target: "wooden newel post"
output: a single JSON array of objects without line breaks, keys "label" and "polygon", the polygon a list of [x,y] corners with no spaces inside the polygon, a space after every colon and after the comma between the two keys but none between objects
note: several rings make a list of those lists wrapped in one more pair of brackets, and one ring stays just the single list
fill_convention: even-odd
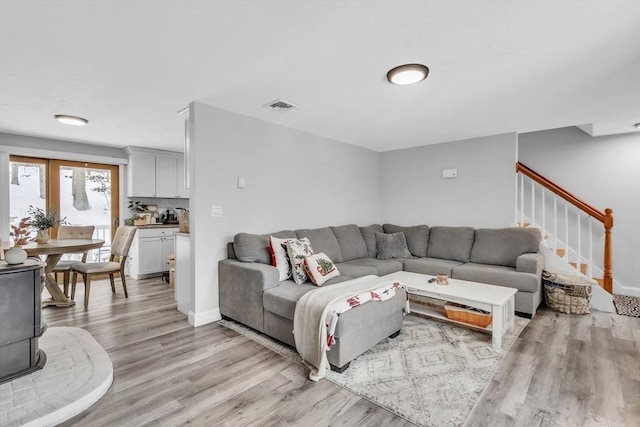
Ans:
[{"label": "wooden newel post", "polygon": [[612,265],[612,237],[611,230],[613,226],[613,222],[612,209],[608,208],[605,211],[604,221],[603,222],[605,231],[604,252],[604,268],[603,287],[607,292],[612,293],[613,288]]}]

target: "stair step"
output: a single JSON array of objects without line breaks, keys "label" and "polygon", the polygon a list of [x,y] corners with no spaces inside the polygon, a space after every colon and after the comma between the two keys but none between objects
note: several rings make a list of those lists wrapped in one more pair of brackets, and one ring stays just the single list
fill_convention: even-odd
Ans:
[{"label": "stair step", "polygon": [[555,251],[558,256],[560,257],[564,257],[565,251],[565,249],[556,249]]},{"label": "stair step", "polygon": [[527,222],[524,223],[516,223],[517,227],[520,227],[525,228],[529,226],[531,224]]},{"label": "stair step", "polygon": [[603,278],[595,278],[595,277],[591,279],[595,280],[600,286],[600,287],[604,288],[604,282]]},{"label": "stair step", "polygon": [[578,269],[581,273],[586,275],[587,269],[587,265],[585,264],[580,264],[580,267],[578,268],[577,263],[573,262],[569,262],[569,264],[573,266],[574,268]]}]

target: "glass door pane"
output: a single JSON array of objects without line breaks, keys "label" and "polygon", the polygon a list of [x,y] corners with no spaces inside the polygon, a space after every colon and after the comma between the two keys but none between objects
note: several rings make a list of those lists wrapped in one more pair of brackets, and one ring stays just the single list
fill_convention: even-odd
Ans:
[{"label": "glass door pane", "polygon": [[29,205],[45,209],[47,203],[47,164],[46,160],[17,157],[12,156],[10,164],[10,221],[11,225],[17,225],[21,219],[28,216]]},{"label": "glass door pane", "polygon": [[[58,191],[58,204],[60,216],[66,218],[67,224],[82,226],[91,225],[95,227],[93,238],[106,240],[104,246],[89,253],[87,261],[92,262],[108,261],[109,257],[112,232],[113,217],[117,215],[117,209],[114,213],[112,192],[114,169],[117,173],[117,167],[82,163],[55,161],[54,168],[58,170],[58,179],[55,187]],[[64,255],[70,259],[81,258],[83,254]]]}]

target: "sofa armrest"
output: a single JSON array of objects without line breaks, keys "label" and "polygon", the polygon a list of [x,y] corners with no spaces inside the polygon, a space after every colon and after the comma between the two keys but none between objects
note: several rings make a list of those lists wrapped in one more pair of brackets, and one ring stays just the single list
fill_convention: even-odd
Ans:
[{"label": "sofa armrest", "polygon": [[519,256],[516,260],[516,271],[521,272],[531,273],[541,277],[542,271],[544,267],[544,256],[540,253],[526,253]]},{"label": "sofa armrest", "polygon": [[220,309],[222,315],[231,318],[260,331],[263,331],[263,291],[278,286],[279,282],[279,274],[278,269],[270,265],[252,262],[243,262],[228,259],[219,261],[219,287]]}]

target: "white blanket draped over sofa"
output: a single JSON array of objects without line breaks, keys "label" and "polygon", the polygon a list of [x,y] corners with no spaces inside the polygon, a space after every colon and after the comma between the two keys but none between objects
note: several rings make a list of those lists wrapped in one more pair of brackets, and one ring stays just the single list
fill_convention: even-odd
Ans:
[{"label": "white blanket draped over sofa", "polygon": [[[325,376],[329,365],[326,353],[333,341],[333,334],[340,314],[350,309],[371,301],[384,301],[393,297],[398,287],[405,287],[402,283],[374,276],[365,276],[359,278],[316,289],[303,295],[296,304],[294,316],[294,337],[297,350],[311,370],[309,377],[312,381],[317,381]],[[404,311],[409,312],[408,300]]]}]

